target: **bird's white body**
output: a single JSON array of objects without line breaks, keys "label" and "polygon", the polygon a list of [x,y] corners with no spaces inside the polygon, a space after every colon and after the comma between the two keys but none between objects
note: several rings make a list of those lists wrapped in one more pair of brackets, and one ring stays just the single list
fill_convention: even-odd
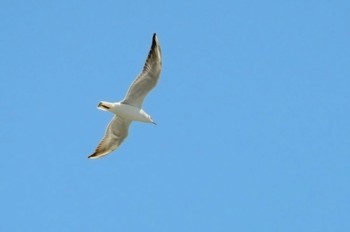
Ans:
[{"label": "bird's white body", "polygon": [[111,103],[102,101],[98,106],[99,109],[105,111],[109,111],[117,115],[118,116],[131,121],[138,121],[148,123],[154,123],[150,115],[147,114],[143,109],[129,105],[118,102],[114,103]]}]

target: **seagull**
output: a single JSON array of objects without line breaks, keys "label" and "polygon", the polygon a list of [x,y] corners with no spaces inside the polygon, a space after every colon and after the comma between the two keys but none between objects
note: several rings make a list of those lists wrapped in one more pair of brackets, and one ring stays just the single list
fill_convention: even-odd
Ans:
[{"label": "seagull", "polygon": [[142,108],[143,101],[146,96],[157,84],[160,74],[162,66],[161,49],[155,32],[153,35],[151,48],[143,68],[141,72],[130,86],[126,95],[122,101],[118,102],[110,102],[102,101],[98,104],[97,108],[104,111],[109,111],[115,115],[107,127],[103,138],[97,147],[94,153],[87,157],[90,159],[96,159],[107,155],[119,147],[128,135],[128,129],[132,121],[137,121],[156,124],[150,115],[145,112]]}]

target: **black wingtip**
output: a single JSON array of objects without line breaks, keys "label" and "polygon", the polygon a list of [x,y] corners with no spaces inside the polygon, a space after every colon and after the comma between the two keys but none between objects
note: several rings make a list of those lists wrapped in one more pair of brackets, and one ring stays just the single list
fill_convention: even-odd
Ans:
[{"label": "black wingtip", "polygon": [[156,33],[154,33],[152,38],[152,42],[151,49],[152,51],[157,45],[158,47],[158,39]]},{"label": "black wingtip", "polygon": [[156,33],[154,33],[152,38],[152,42],[155,43],[157,42],[157,37]]},{"label": "black wingtip", "polygon": [[96,152],[88,156],[88,159],[95,159],[99,157],[97,155]]}]

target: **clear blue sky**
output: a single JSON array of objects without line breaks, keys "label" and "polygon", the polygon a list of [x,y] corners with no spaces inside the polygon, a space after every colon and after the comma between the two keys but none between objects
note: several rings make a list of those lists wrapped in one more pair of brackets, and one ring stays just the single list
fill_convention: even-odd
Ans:
[{"label": "clear blue sky", "polygon": [[[350,122],[350,29],[350,2],[346,0],[246,1],[104,1],[5,1],[0,2],[0,137],[1,151],[0,174],[0,231],[83,231],[87,232],[110,231],[176,232],[180,231],[309,232],[350,232]],[[145,100],[144,108],[157,121],[158,125],[133,123],[127,139],[118,150],[105,158],[94,160],[87,159],[99,142],[112,115],[95,109],[100,100],[117,101],[122,99],[132,81],[141,70],[150,47],[153,32],[158,34],[163,54],[163,69],[159,84]]]}]

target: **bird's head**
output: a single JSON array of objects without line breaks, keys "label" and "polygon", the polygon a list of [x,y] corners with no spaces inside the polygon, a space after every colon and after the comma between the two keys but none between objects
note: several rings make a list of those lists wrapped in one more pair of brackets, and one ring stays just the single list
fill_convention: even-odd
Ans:
[{"label": "bird's head", "polygon": [[152,124],[156,125],[158,124],[154,121],[152,117],[148,115],[149,119]]}]

